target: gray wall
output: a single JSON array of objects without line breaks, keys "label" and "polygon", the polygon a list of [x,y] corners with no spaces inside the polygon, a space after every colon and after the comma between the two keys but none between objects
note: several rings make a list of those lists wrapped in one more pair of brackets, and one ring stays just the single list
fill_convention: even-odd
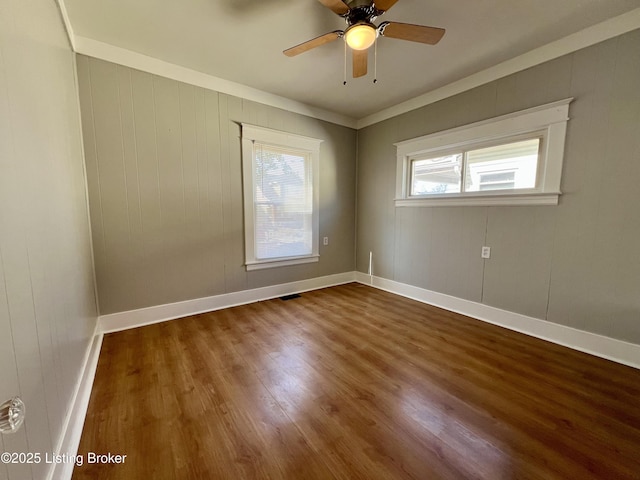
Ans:
[{"label": "gray wall", "polygon": [[[358,193],[357,270],[367,272],[369,251],[373,251],[375,275],[634,343],[640,343],[640,110],[640,31],[636,31],[591,47],[358,131]],[[393,207],[396,158],[392,143],[572,96],[576,99],[571,105],[560,204],[553,207]],[[492,246],[492,258],[485,261],[480,258],[481,245]]]},{"label": "gray wall", "polygon": [[[356,134],[354,130],[88,57],[78,56],[78,70],[100,313],[105,314],[220,294],[354,270],[355,220]],[[330,238],[329,246],[320,245],[320,263],[248,272],[244,269],[243,206],[242,199],[240,121],[322,139],[320,166],[320,236]]]},{"label": "gray wall", "polygon": [[[96,322],[96,311],[82,153],[74,58],[69,46],[56,4],[53,0],[18,1],[0,0],[0,403],[18,393],[25,401],[28,413],[24,427],[14,435],[0,437],[2,452],[52,452],[57,446],[65,417]],[[22,480],[44,478],[48,465],[6,465],[0,463],[0,479]]]}]

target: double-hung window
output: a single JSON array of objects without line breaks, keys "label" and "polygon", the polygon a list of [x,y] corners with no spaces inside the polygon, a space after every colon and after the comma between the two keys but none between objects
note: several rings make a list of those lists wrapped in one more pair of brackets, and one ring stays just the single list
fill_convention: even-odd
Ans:
[{"label": "double-hung window", "polygon": [[571,98],[527,110],[406,141],[397,144],[397,169],[396,206],[495,205],[556,205],[560,194],[560,181],[569,104]]},{"label": "double-hung window", "polygon": [[318,261],[318,208],[319,152],[321,140],[250,125],[242,124],[242,130],[245,231],[245,261],[247,270],[284,266]]}]

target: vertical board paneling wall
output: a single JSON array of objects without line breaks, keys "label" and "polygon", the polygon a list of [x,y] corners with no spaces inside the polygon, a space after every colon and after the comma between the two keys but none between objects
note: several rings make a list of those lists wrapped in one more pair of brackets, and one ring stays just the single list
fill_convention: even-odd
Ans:
[{"label": "vertical board paneling wall", "polygon": [[[100,308],[101,315],[350,271],[355,267],[354,249],[355,239],[356,131],[347,128],[84,56],[78,56],[78,69],[87,172]],[[240,123],[248,123],[322,139],[320,166],[320,235],[330,237],[329,246],[321,246],[319,263],[250,272],[245,272]]]},{"label": "vertical board paneling wall", "polygon": [[[0,437],[2,452],[53,453],[57,447],[87,349],[94,331],[97,316],[93,275],[74,61],[56,3],[49,0],[23,2],[0,0],[0,402],[19,394],[26,403],[27,413],[24,427],[15,434]],[[0,464],[0,479],[21,480],[45,478],[49,467],[44,461],[38,465]]]},{"label": "vertical board paneling wall", "polygon": [[[357,270],[367,272],[370,250],[374,253],[374,274],[385,278],[634,343],[640,343],[640,257],[637,246],[640,235],[640,188],[640,30],[632,32],[360,130],[358,134],[359,165],[358,180]],[[396,151],[393,143],[566,98],[572,97],[563,170],[562,193],[559,206],[493,207],[394,207]],[[492,247],[490,260],[479,258],[483,244]]]}]

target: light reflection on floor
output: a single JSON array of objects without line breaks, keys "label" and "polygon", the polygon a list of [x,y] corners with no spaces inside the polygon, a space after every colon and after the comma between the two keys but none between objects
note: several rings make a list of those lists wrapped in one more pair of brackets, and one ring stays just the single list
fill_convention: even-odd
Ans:
[{"label": "light reflection on floor", "polygon": [[[401,391],[400,414],[405,419],[396,419],[399,423],[403,423],[420,438],[424,438],[430,443],[434,443],[434,436],[441,444],[443,453],[451,463],[462,471],[472,469],[468,472],[470,477],[482,471],[482,478],[511,478],[504,476],[510,472],[510,456],[486,440],[492,434],[466,424],[456,414],[455,409],[435,402],[414,389],[406,388]],[[461,458],[456,452],[474,452],[473,456]]]}]

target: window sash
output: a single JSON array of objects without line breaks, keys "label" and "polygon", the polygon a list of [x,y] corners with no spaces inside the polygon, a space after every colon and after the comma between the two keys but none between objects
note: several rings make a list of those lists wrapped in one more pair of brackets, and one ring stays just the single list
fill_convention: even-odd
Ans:
[{"label": "window sash", "polygon": [[[243,123],[241,127],[242,149],[245,243],[245,265],[247,270],[252,270],[285,266],[319,261],[319,198],[318,193],[320,144],[322,140],[256,126]],[[270,167],[272,176],[269,180],[275,189],[266,196],[257,184],[265,178],[257,173],[256,152],[269,152],[277,160]],[[261,216],[266,225],[271,222],[273,227],[271,234],[279,238],[280,244],[270,249],[268,241],[261,244],[260,234],[264,237],[265,231],[259,224]],[[288,187],[293,194],[297,188],[297,202],[290,202],[289,207],[284,207],[277,194]],[[284,169],[287,163],[281,158],[289,158],[293,163],[287,167],[298,173],[293,177],[294,183],[288,184],[286,179],[278,169]],[[269,208],[274,214],[275,208],[279,210],[274,217],[269,218]],[[270,220],[282,220],[281,225]],[[299,229],[290,229],[293,225]]]},{"label": "window sash", "polygon": [[[460,172],[463,168],[463,152],[440,156],[427,158],[415,158],[410,160],[411,164],[411,171],[410,176],[411,196],[434,195],[439,195],[445,193],[457,193],[461,192],[462,185]],[[417,179],[420,175],[424,178],[421,180]],[[422,172],[418,173],[418,168],[421,168]]]},{"label": "window sash", "polygon": [[[448,153],[444,155],[425,154],[409,157],[410,168],[408,181],[410,198],[435,197],[448,194],[461,195],[483,191],[488,192],[496,191],[516,193],[520,190],[534,191],[539,189],[539,175],[543,138],[540,132],[510,137],[505,140],[474,144],[469,148]],[[506,182],[483,182],[478,178],[477,188],[472,188],[473,177],[480,177],[490,173],[514,173],[515,178]],[[432,187],[431,191],[424,191],[427,187],[417,188],[418,175],[425,177],[432,174],[436,178],[440,177],[442,185]],[[505,185],[513,182],[513,188],[479,188],[488,185]],[[477,170],[481,170],[483,163],[494,170],[483,172],[472,172],[474,164]],[[473,157],[482,157],[483,153],[488,158],[484,160],[473,160]],[[533,155],[533,146],[535,146],[535,159],[525,160]],[[423,179],[422,183],[429,183],[428,179]],[[520,169],[522,178],[517,178]],[[422,168],[422,173],[417,172],[418,168]],[[494,156],[490,154],[494,149]],[[453,169],[446,168],[453,165]],[[452,184],[452,189],[447,188]],[[433,162],[430,166],[428,162]]]},{"label": "window sash", "polygon": [[[254,184],[254,235],[256,260],[268,260],[312,255],[313,251],[313,231],[312,227],[313,205],[313,181],[310,153],[303,151],[285,148],[255,142],[254,147],[254,164],[256,180]],[[271,165],[264,165],[268,159]],[[287,195],[287,190],[291,191],[292,195]]]}]

